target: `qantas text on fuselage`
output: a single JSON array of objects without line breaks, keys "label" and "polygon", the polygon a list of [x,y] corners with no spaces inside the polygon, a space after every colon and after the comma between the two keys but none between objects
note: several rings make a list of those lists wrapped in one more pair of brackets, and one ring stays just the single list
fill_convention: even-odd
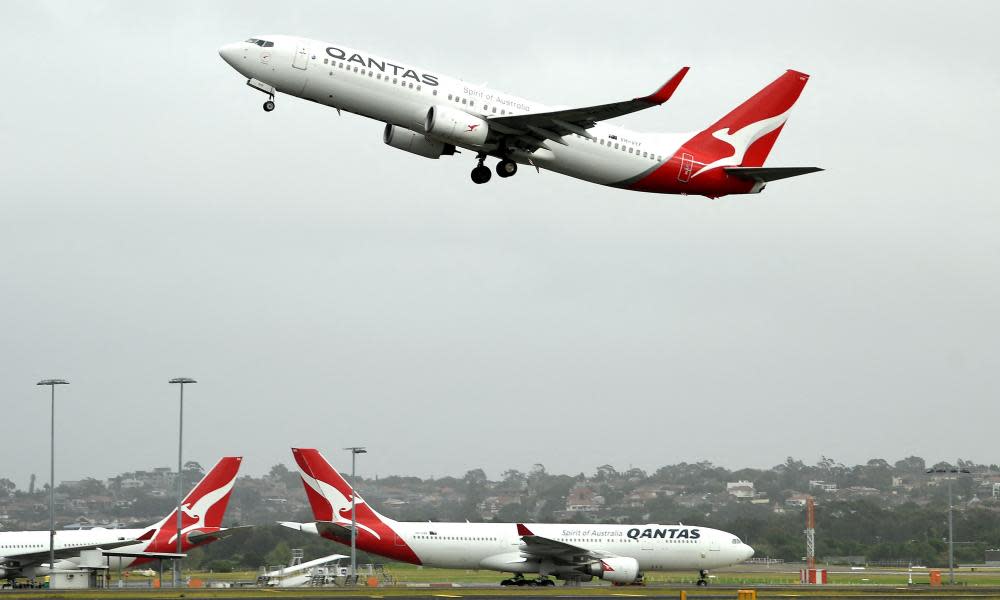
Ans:
[{"label": "qantas text on fuselage", "polygon": [[484,163],[487,157],[497,158],[496,171],[501,178],[515,175],[519,164],[552,171],[597,184],[647,192],[712,196],[761,192],[767,182],[821,170],[815,167],[763,167],[765,161],[785,123],[809,76],[791,69],[706,129],[687,133],[654,133],[629,131],[606,121],[665,103],[689,70],[685,66],[651,95],[600,105],[558,109],[482,86],[473,85],[402,61],[389,60],[342,45],[283,35],[266,35],[223,46],[219,51],[224,60],[247,79],[248,85],[269,95],[264,110],[273,111],[275,95],[280,92],[384,122],[383,141],[390,146],[432,159],[455,154],[459,148],[475,153],[478,163],[471,173],[474,183],[486,183],[492,175]]}]

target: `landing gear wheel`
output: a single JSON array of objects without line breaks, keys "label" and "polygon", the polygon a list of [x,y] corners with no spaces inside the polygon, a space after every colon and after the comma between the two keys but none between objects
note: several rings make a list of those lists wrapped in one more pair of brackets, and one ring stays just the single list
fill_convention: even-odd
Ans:
[{"label": "landing gear wheel", "polygon": [[500,585],[505,587],[508,586],[516,585],[516,584],[515,580],[511,579],[505,579],[500,582]]},{"label": "landing gear wheel", "polygon": [[699,574],[699,578],[697,582],[697,586],[708,586],[708,570],[700,570]]},{"label": "landing gear wheel", "polygon": [[265,112],[270,112],[274,110],[275,108],[275,104],[272,100],[268,100],[263,104],[263,108]]},{"label": "landing gear wheel", "polygon": [[477,184],[482,184],[486,183],[491,179],[492,173],[489,168],[481,164],[473,169],[471,173],[472,181]]},{"label": "landing gear wheel", "polygon": [[503,159],[496,166],[497,175],[503,178],[509,177],[517,173],[518,164],[508,159]]}]

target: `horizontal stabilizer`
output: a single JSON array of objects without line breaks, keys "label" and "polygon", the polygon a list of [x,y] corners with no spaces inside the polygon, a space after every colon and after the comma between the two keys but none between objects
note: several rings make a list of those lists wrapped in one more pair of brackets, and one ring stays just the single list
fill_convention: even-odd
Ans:
[{"label": "horizontal stabilizer", "polygon": [[248,532],[254,526],[238,526],[236,527],[224,528],[214,531],[206,532],[198,531],[194,531],[188,534],[188,540],[193,543],[198,544],[210,540],[219,540],[237,534]]},{"label": "horizontal stabilizer", "polygon": [[182,559],[187,557],[187,553],[148,552],[139,551],[135,552],[119,551],[113,550],[109,551],[105,550],[102,554],[109,557],[123,557],[140,558],[163,559]]},{"label": "horizontal stabilizer", "polygon": [[820,171],[824,169],[817,167],[724,167],[724,171],[728,174],[742,179],[764,183]]}]

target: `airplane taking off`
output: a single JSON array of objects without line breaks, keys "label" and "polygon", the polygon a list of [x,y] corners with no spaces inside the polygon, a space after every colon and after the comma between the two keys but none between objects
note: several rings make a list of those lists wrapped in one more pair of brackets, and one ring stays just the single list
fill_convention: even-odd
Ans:
[{"label": "airplane taking off", "polygon": [[[611,582],[628,584],[641,580],[644,571],[696,570],[700,572],[699,585],[707,585],[707,570],[740,563],[752,557],[754,550],[733,534],[705,527],[682,525],[561,524],[398,522],[378,514],[356,493],[354,497],[357,527],[356,546],[363,551],[411,564],[458,569],[483,569],[514,573],[514,578],[502,580],[501,585],[555,585],[551,577],[571,581],[589,581],[594,576]],[[312,523],[281,522],[283,526],[324,537],[346,545],[351,544],[351,487],[317,450],[292,448],[315,519]],[[524,579],[526,573],[540,575],[537,580]]]},{"label": "airplane taking off", "polygon": [[[55,570],[76,569],[81,560],[81,552],[85,550],[100,550],[109,560],[109,568],[127,568],[159,559],[183,558],[186,554],[177,554],[177,510],[175,509],[156,524],[140,529],[114,529],[96,528],[84,530],[62,530],[55,532]],[[182,501],[182,547],[184,551],[224,538],[244,528],[221,528],[222,521],[241,462],[241,457],[224,457],[212,468]],[[49,531],[22,531],[18,532],[0,532],[0,579],[31,578],[49,573]]]},{"label": "airplane taking off", "polygon": [[274,96],[280,92],[384,122],[383,141],[390,146],[432,159],[454,154],[461,148],[476,153],[478,163],[470,175],[477,185],[490,181],[492,171],[483,164],[488,155],[499,159],[495,170],[502,179],[516,174],[519,163],[607,186],[656,193],[703,195],[709,197],[760,192],[768,182],[822,170],[817,167],[763,167],[764,163],[809,77],[791,69],[738,107],[703,131],[677,134],[636,132],[604,123],[608,120],[662,104],[670,98],[689,69],[684,67],[653,94],[619,102],[576,108],[555,108],[397,61],[391,61],[345,46],[291,36],[266,35],[223,46],[219,55],[246,79],[249,86],[268,95],[264,111],[275,109]]}]

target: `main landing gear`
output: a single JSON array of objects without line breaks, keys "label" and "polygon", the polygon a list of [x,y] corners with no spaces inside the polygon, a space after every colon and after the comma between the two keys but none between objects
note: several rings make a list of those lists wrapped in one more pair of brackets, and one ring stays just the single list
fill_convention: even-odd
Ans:
[{"label": "main landing gear", "polygon": [[[491,180],[492,174],[491,170],[485,166],[484,162],[487,155],[481,152],[477,157],[478,161],[478,165],[472,170],[471,175],[472,181],[477,184],[484,184]],[[517,163],[508,159],[502,159],[496,166],[496,172],[499,177],[506,178],[516,174],[518,167]]]},{"label": "main landing gear", "polygon": [[699,578],[697,582],[697,586],[708,586],[708,570],[703,569],[699,571]]},{"label": "main landing gear", "polygon": [[263,110],[266,112],[270,112],[274,110],[275,108],[275,103],[272,99],[268,99],[263,105]]},{"label": "main landing gear", "polygon": [[513,578],[505,579],[500,582],[500,586],[529,586],[533,587],[538,586],[554,586],[555,582],[551,579],[546,577],[540,577],[537,579],[525,579],[522,574],[518,573]]},{"label": "main landing gear", "polygon": [[508,159],[502,159],[496,166],[497,175],[503,178],[513,176],[517,171],[518,164]]},{"label": "main landing gear", "polygon": [[477,184],[483,184],[487,182],[491,179],[492,174],[489,168],[484,165],[484,162],[487,155],[483,153],[477,154],[478,165],[472,170],[471,175],[472,181]]}]

